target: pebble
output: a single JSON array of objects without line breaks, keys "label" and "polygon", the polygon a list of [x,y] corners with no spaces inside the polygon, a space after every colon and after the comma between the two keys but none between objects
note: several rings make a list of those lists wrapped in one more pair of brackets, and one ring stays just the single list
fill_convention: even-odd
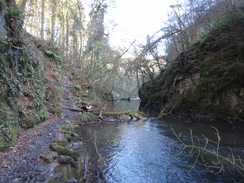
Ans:
[{"label": "pebble", "polygon": [[79,137],[79,135],[75,133],[72,133],[71,136],[74,137]]},{"label": "pebble", "polygon": [[10,164],[9,162],[5,161],[3,161],[2,164],[2,166],[0,167],[4,168],[8,168]]},{"label": "pebble", "polygon": [[72,162],[70,163],[72,167],[76,168],[80,168],[80,164],[74,161],[70,161]]},{"label": "pebble", "polygon": [[71,179],[64,182],[66,183],[78,183],[77,179],[73,178]]},{"label": "pebble", "polygon": [[65,120],[65,124],[66,123],[68,124],[72,122],[69,120]]},{"label": "pebble", "polygon": [[72,162],[72,158],[69,156],[64,155],[60,155],[58,158],[58,162],[61,163],[67,164]]},{"label": "pebble", "polygon": [[81,142],[77,142],[70,144],[70,146],[69,147],[73,149],[79,148],[79,147],[83,146],[83,143]]},{"label": "pebble", "polygon": [[52,181],[60,178],[64,176],[64,174],[62,173],[56,173],[52,175],[51,175],[48,180],[48,181]]}]

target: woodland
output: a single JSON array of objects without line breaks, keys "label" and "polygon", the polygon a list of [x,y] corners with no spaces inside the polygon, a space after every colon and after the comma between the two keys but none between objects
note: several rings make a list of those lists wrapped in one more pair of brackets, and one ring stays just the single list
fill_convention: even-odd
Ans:
[{"label": "woodland", "polygon": [[[135,96],[142,83],[155,79],[161,71],[171,67],[176,71],[182,67],[187,57],[184,53],[191,49],[193,44],[204,39],[205,35],[215,27],[222,26],[224,21],[222,18],[230,9],[244,3],[240,0],[236,1],[222,0],[215,1],[209,0],[198,1],[194,0],[188,0],[180,5],[171,5],[172,10],[164,27],[153,35],[147,37],[147,45],[138,45],[134,42],[127,48],[114,49],[109,44],[109,35],[106,29],[105,21],[107,9],[112,3],[105,0],[97,0],[89,2],[74,0],[70,1],[26,0],[10,1],[1,1],[1,19],[2,23],[1,34],[2,39],[1,66],[1,114],[1,119],[6,122],[1,122],[2,139],[6,140],[7,148],[18,134],[19,126],[26,128],[32,127],[45,119],[48,114],[47,109],[57,115],[62,108],[56,103],[61,99],[53,93],[62,93],[62,89],[59,83],[62,74],[68,70],[72,74],[75,93],[80,97],[84,97],[91,88],[94,95],[103,99],[108,100],[118,97],[124,96],[128,97]],[[134,58],[123,58],[124,54],[133,47]],[[47,64],[46,59],[56,60],[52,70]],[[160,104],[159,111],[168,107]],[[243,83],[238,83],[241,94]],[[5,150],[5,141],[1,144],[2,150]],[[151,95],[156,92],[157,88],[152,88]],[[237,13],[241,17],[243,13],[241,9]],[[161,101],[154,101],[154,105]],[[34,109],[37,113],[31,114]],[[26,103],[23,108],[22,102]],[[204,51],[200,50],[199,55]]]},{"label": "woodland", "polygon": [[[45,40],[50,44],[58,48],[62,55],[63,65],[71,65],[75,68],[79,68],[83,75],[94,83],[105,83],[110,91],[116,90],[120,86],[115,83],[126,83],[127,79],[135,81],[118,89],[127,92],[122,88],[129,88],[130,84],[139,87],[147,80],[156,76],[162,68],[169,64],[181,53],[189,49],[190,45],[196,41],[203,35],[207,33],[216,22],[220,20],[224,13],[231,7],[243,3],[242,0],[231,1],[225,0],[204,0],[200,1],[194,0],[189,0],[183,1],[180,5],[172,4],[165,27],[163,27],[152,35],[149,35],[145,38],[147,41],[146,45],[137,44],[137,42],[131,42],[131,45],[126,48],[111,48],[109,41],[109,27],[106,21],[106,16],[107,10],[110,6],[114,6],[112,1],[101,0],[87,1],[71,0],[73,1],[57,1],[45,0],[41,1],[23,0],[17,0],[17,4],[25,17],[23,25],[27,32],[41,40]],[[129,50],[133,51],[133,58],[125,58],[121,57]]]},{"label": "woodland", "polygon": [[[78,119],[80,125],[91,123],[101,123],[109,117],[122,114],[138,118],[144,113],[114,113],[108,106],[109,102],[122,98],[138,97],[138,90],[141,100],[141,109],[149,115],[151,110],[157,111],[158,119],[168,115],[179,115],[193,119],[210,120],[222,120],[237,128],[242,128],[244,119],[244,96],[243,69],[244,65],[243,44],[244,0],[185,0],[172,5],[165,26],[153,34],[145,36],[146,44],[142,45],[136,41],[131,42],[128,47],[120,47],[116,48],[110,45],[110,35],[106,21],[108,7],[114,6],[114,2],[107,0],[0,0],[0,150],[1,170],[4,169],[7,176],[9,167],[13,171],[21,170],[21,158],[15,160],[11,159],[27,149],[26,144],[32,144],[30,164],[22,170],[28,174],[26,180],[44,181],[47,172],[33,168],[33,175],[29,173],[29,168],[40,166],[36,160],[36,156],[41,157],[38,161],[53,162],[56,156],[50,156],[43,153],[49,147],[60,154],[70,156],[65,161],[73,162],[77,157],[77,152],[66,148],[74,126],[70,121]],[[59,136],[65,136],[65,140],[53,142]],[[124,57],[127,52],[133,53],[133,57]],[[11,180],[4,177],[0,177],[0,182]]]}]

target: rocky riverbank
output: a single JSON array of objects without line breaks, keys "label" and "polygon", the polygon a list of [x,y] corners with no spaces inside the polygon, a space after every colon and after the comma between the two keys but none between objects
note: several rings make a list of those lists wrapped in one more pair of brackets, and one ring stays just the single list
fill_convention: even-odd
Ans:
[{"label": "rocky riverbank", "polygon": [[[64,135],[62,132],[62,126],[66,124],[70,124],[73,119],[77,116],[77,113],[73,112],[69,110],[63,110],[60,118],[53,116],[46,122],[37,127],[32,130],[27,130],[22,132],[22,133],[12,148],[7,151],[0,154],[0,182],[49,182],[47,181],[53,177],[50,173],[55,163],[49,164],[47,163],[41,158],[50,153],[50,144],[58,140],[63,139]],[[63,97],[63,107],[71,107],[75,104],[72,100],[68,100],[72,98],[72,92],[70,92],[68,87],[67,87],[70,83],[67,76],[63,76],[62,83],[63,88],[64,92]]]}]

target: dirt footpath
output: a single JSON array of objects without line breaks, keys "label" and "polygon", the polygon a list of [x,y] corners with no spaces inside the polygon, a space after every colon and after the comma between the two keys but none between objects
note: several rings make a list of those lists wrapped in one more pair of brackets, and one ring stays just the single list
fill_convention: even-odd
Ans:
[{"label": "dirt footpath", "polygon": [[[69,121],[73,120],[77,114],[69,110],[64,110],[60,118],[53,118],[37,127],[33,130],[24,131],[18,140],[15,144],[15,146],[6,152],[0,154],[0,182],[11,183],[44,183],[49,181],[50,173],[54,167],[55,163],[50,164],[44,163],[39,157],[49,151],[49,144],[53,142],[55,139],[59,139],[63,136],[59,131],[62,125]],[[64,107],[70,108],[74,106],[74,102],[68,99],[72,98],[72,94],[69,90],[70,81],[68,76],[63,76],[62,82],[62,86],[64,91],[63,99]]]}]

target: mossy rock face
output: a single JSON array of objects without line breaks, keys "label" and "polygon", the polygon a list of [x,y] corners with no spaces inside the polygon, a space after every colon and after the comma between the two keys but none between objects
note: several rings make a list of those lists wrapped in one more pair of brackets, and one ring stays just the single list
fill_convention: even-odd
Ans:
[{"label": "mossy rock face", "polygon": [[244,101],[243,97],[244,79],[244,46],[243,42],[244,38],[244,13],[243,15],[244,5],[229,12],[219,26],[214,27],[205,37],[191,46],[189,50],[180,54],[170,66],[162,71],[158,77],[143,84],[139,91],[139,96],[141,99],[141,109],[146,108],[162,111],[167,114],[171,112],[178,115],[185,113],[196,118],[202,117],[211,120],[220,119],[226,121],[239,121],[244,122],[243,111]]},{"label": "mossy rock face", "polygon": [[[54,50],[50,50],[45,53],[42,47],[34,43],[36,39],[29,34],[22,31],[23,19],[24,18],[15,3],[3,3],[6,1],[1,1],[0,5],[4,5],[1,10],[1,17],[5,19],[6,22],[11,22],[11,25],[6,23],[4,27],[5,35],[1,40],[0,47],[0,121],[0,151],[6,150],[11,146],[14,139],[17,138],[15,134],[23,128],[26,129],[32,128],[39,123],[44,122],[47,117],[47,110],[49,106],[51,111],[55,114],[59,114],[62,109],[59,104],[60,100],[61,87],[56,87],[59,86],[58,67],[57,67],[60,63],[60,59]],[[53,72],[47,72],[48,61],[45,59],[47,55],[52,57],[57,60],[56,65],[50,65],[50,69],[56,69],[54,74],[48,75]],[[12,27],[18,25],[16,29]],[[47,83],[43,83],[46,78]],[[4,42],[5,39],[9,41]],[[48,87],[52,86],[51,89]]]}]

